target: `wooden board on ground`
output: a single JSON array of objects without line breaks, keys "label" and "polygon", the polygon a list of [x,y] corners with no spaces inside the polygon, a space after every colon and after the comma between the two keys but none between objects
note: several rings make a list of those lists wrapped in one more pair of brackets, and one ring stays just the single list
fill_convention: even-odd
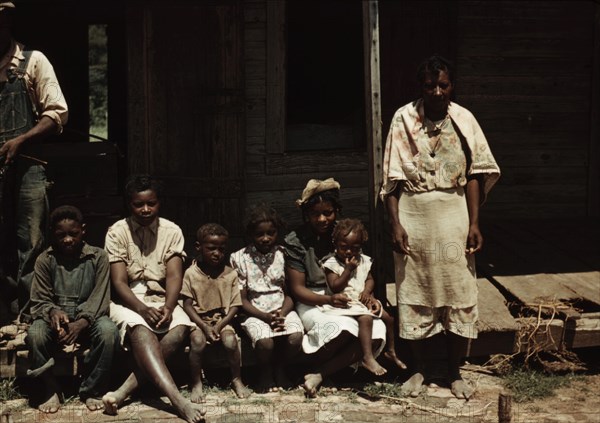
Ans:
[{"label": "wooden board on ground", "polygon": [[515,331],[519,329],[519,326],[511,314],[507,307],[505,298],[491,282],[484,278],[477,278],[478,292],[478,301],[479,319],[477,324],[479,332],[498,332]]},{"label": "wooden board on ground", "polygon": [[[552,303],[559,301],[571,302],[586,301],[595,306],[600,306],[600,272],[588,264],[586,260],[579,260],[576,254],[572,255],[567,251],[560,251],[549,240],[537,235],[533,229],[534,223],[526,227],[507,222],[490,225],[485,228],[486,243],[484,252],[478,258],[478,266],[486,277],[492,278],[524,304],[537,304],[542,301]],[[589,241],[571,241],[578,245],[592,245]],[[582,240],[584,234],[578,234]]]}]

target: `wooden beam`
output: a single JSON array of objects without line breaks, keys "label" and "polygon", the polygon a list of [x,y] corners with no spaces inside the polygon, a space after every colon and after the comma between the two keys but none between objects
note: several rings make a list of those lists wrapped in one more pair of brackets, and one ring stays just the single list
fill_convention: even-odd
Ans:
[{"label": "wooden beam", "polygon": [[[382,168],[383,153],[382,136],[380,64],[378,0],[371,0],[362,2],[363,10],[363,32],[364,54],[365,81],[366,129],[369,177],[369,214],[371,253],[377,261],[384,257],[384,244],[383,237],[385,225],[383,207],[378,198],[379,190],[382,184],[383,175]],[[378,298],[385,300],[386,292],[383,263],[379,262],[372,270],[376,283],[375,293]]]},{"label": "wooden beam", "polygon": [[286,97],[285,44],[286,44],[285,31],[286,1],[267,1],[267,22],[266,41],[267,45],[266,94],[267,119],[266,124],[266,149],[268,153],[280,154],[285,151]]},{"label": "wooden beam", "polygon": [[600,122],[598,118],[600,115],[600,5],[596,2],[595,7],[594,33],[593,63],[591,77],[592,75],[592,93],[590,117],[590,137],[589,160],[588,207],[588,216],[596,216],[600,215]]}]

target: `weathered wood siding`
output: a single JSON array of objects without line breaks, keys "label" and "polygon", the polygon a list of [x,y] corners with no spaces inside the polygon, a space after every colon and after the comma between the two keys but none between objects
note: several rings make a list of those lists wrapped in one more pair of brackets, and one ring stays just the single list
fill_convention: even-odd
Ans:
[{"label": "weathered wood siding", "polygon": [[598,149],[590,156],[590,133],[592,120],[599,118],[591,115],[594,18],[594,4],[590,1],[556,1],[548,2],[526,1],[460,1],[458,14],[457,75],[456,87],[457,102],[471,110],[482,126],[503,172],[502,178],[491,194],[483,212],[487,215],[510,217],[550,217],[585,216],[588,212],[587,204],[599,193],[588,193],[588,178],[591,161],[597,162]]},{"label": "weathered wood siding", "polygon": [[281,114],[285,114],[285,87],[278,72],[286,70],[277,68],[278,63],[285,63],[285,45],[284,40],[273,38],[284,36],[285,16],[276,3],[263,0],[245,0],[244,5],[244,49],[246,108],[246,198],[248,204],[264,201],[272,204],[292,227],[301,222],[300,212],[294,204],[309,178],[325,179],[332,176],[341,183],[344,214],[368,221],[368,162],[366,150],[338,153],[330,151],[285,153],[283,148],[285,141],[281,120],[268,113],[267,103]]},{"label": "weathered wood siding", "polygon": [[186,240],[186,249],[191,253],[197,226],[211,221],[223,224],[236,238],[240,238],[243,209],[244,75],[242,42],[243,14],[240,0],[191,2],[181,1],[149,2],[129,8],[129,54],[131,66],[129,85],[130,98],[129,119],[129,173],[148,172],[162,178],[166,186],[162,210],[164,216],[176,222],[182,227]]}]

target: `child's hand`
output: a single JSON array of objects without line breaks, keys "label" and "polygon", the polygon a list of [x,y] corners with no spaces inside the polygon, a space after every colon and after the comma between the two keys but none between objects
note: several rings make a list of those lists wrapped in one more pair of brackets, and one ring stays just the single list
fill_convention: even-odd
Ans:
[{"label": "child's hand", "polygon": [[367,306],[370,310],[372,314],[377,316],[380,314],[381,310],[381,303],[375,298],[371,296],[371,298]]},{"label": "child's hand", "polygon": [[201,327],[206,336],[208,340],[212,342],[215,342],[219,341],[220,337],[220,331],[215,324],[215,326],[207,325],[209,324],[205,324]]},{"label": "child's hand", "polygon": [[365,292],[367,291],[362,291],[359,295],[359,301],[363,304],[367,306],[370,299],[372,298],[372,294]]},{"label": "child's hand", "polygon": [[285,317],[281,315],[281,308],[270,313],[271,315],[270,326],[273,331],[276,332],[284,331],[285,329]]},{"label": "child's hand", "polygon": [[69,318],[67,314],[62,310],[57,308],[52,308],[49,314],[52,329],[53,329],[60,334],[64,332],[63,325],[67,325],[69,322]]},{"label": "child's hand", "polygon": [[346,258],[345,261],[345,268],[351,271],[355,270],[359,263],[359,260],[357,256],[353,256],[349,258]]}]

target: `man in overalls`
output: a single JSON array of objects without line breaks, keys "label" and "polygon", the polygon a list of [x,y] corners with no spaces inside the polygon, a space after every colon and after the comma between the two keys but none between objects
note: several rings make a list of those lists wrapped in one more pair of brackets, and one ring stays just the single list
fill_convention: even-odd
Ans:
[{"label": "man in overalls", "polygon": [[31,286],[33,266],[37,257],[44,247],[44,234],[48,211],[46,190],[48,185],[44,165],[30,153],[31,146],[52,134],[60,133],[69,116],[67,106],[52,66],[46,57],[39,51],[26,50],[24,46],[13,39],[11,31],[15,5],[11,2],[0,2],[0,234],[0,293],[3,302],[14,298],[15,289],[18,293],[19,308],[22,312],[21,321],[29,321],[27,306]]}]

